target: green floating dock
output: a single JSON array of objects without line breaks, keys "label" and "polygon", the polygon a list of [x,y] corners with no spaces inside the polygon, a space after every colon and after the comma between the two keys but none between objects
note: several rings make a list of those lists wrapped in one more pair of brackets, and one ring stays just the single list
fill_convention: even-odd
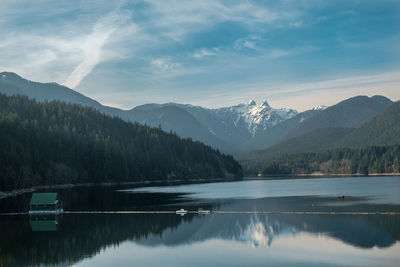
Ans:
[{"label": "green floating dock", "polygon": [[58,198],[58,194],[56,193],[33,193],[31,197],[29,214],[41,214],[58,213],[62,213],[63,211],[61,203]]}]

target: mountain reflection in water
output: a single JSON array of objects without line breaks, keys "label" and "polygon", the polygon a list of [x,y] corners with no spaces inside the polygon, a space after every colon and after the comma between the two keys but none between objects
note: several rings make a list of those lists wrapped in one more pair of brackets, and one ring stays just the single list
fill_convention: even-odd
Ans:
[{"label": "mountain reflection in water", "polygon": [[359,248],[388,247],[393,246],[400,238],[398,227],[399,223],[399,216],[388,216],[376,215],[366,216],[306,215],[254,215],[232,214],[215,214],[206,216],[190,215],[183,217],[171,214],[67,214],[58,222],[59,226],[57,232],[35,232],[31,230],[29,219],[24,217],[2,218],[0,228],[8,230],[0,235],[0,263],[6,266],[40,264],[70,264],[95,255],[109,246],[117,247],[122,243],[129,240],[139,245],[150,247],[159,246],[178,247],[182,245],[190,245],[216,239],[233,241],[247,244],[249,248],[274,246],[274,239],[284,236],[290,235],[294,238],[302,232],[309,233],[317,237],[322,236],[336,239]]}]

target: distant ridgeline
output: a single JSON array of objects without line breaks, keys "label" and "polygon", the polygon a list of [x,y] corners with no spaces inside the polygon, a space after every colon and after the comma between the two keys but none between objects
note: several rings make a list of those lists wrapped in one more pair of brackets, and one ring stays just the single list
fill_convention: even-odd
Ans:
[{"label": "distant ridgeline", "polygon": [[7,96],[0,94],[0,191],[4,191],[40,185],[49,185],[75,183],[123,182],[147,180],[177,180],[224,178],[240,178],[242,174],[241,167],[233,158],[199,142],[179,138],[176,134],[163,132],[160,128],[152,128],[134,123],[128,123],[118,118],[105,115],[92,108],[54,101],[50,102],[40,103],[22,96]]}]

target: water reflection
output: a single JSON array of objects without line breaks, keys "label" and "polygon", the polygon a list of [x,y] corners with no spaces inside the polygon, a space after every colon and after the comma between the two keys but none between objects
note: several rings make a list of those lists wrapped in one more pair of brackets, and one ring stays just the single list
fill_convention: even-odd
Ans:
[{"label": "water reflection", "polygon": [[335,239],[355,247],[366,248],[380,247],[385,248],[392,246],[400,239],[399,228],[399,216],[360,216],[302,215],[274,215],[262,216],[229,214],[225,215],[215,214],[207,216],[190,215],[183,217],[172,214],[111,214],[81,215],[66,214],[62,219],[57,231],[37,231],[28,218],[23,217],[1,218],[0,225],[1,229],[8,229],[0,237],[0,265],[13,266],[42,264],[46,265],[63,264],[70,264],[95,255],[106,248],[112,246],[118,246],[124,242],[130,240],[138,245],[148,247],[156,247],[160,246],[177,247],[184,245],[192,245],[210,240],[222,240],[238,242],[247,245],[249,249],[257,247],[273,248],[275,239],[287,236],[295,238],[302,233],[308,233],[317,237],[322,236]]},{"label": "water reflection", "polygon": [[58,229],[58,225],[61,218],[61,214],[39,214],[35,215],[30,215],[30,222],[31,230],[34,232],[55,231],[59,230]]},{"label": "water reflection", "polygon": [[272,245],[275,237],[289,234],[294,236],[298,233],[305,232],[313,234],[317,236],[322,235],[340,240],[348,244],[362,248],[385,247],[389,247],[399,240],[399,230],[395,227],[399,225],[399,216],[388,217],[382,216],[363,216],[305,215],[270,215],[266,216],[230,215],[213,215],[209,217],[197,218],[189,223],[181,223],[178,228],[167,229],[160,235],[151,234],[145,239],[141,240],[137,240],[140,244],[151,245],[160,245],[175,246],[217,238],[227,240],[231,240],[239,242],[243,242],[255,247],[260,246],[268,247]]}]

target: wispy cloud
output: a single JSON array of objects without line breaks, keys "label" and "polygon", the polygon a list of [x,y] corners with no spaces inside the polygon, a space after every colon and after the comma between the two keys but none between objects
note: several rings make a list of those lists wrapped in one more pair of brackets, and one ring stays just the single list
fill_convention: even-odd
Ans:
[{"label": "wispy cloud", "polygon": [[[98,64],[106,60],[119,59],[125,51],[119,47],[118,42],[125,40],[137,31],[137,25],[130,21],[130,12],[125,10],[117,10],[102,14],[94,14],[84,17],[77,17],[64,24],[57,23],[45,24],[41,27],[35,27],[30,31],[11,27],[6,31],[0,28],[0,33],[3,37],[0,43],[0,70],[13,71],[29,79],[46,82],[51,81],[56,81],[72,88],[76,87],[93,69]],[[61,17],[73,11],[78,7],[64,7],[57,11]],[[13,14],[23,17],[24,13],[18,9],[14,11],[9,11],[4,15],[9,17]],[[32,12],[37,11],[38,7],[32,6],[25,12]],[[114,43],[116,49],[107,49],[107,43]],[[43,16],[50,16],[55,15],[46,9]]]},{"label": "wispy cloud", "polygon": [[169,1],[147,0],[147,2],[151,4],[152,8],[148,15],[152,18],[152,26],[159,28],[165,29],[162,34],[174,40],[179,41],[188,33],[197,31],[209,26],[220,22],[229,21],[238,22],[249,25],[264,23],[271,23],[275,21],[281,21],[298,16],[298,12],[294,12],[279,10],[272,10],[264,5],[258,5],[257,3],[248,1],[230,1],[232,2],[202,0],[192,1]]},{"label": "wispy cloud", "polygon": [[150,64],[153,68],[154,67],[157,72],[174,72],[178,69],[176,68],[180,68],[180,64],[172,61],[168,58],[155,58],[157,59],[153,59]]},{"label": "wispy cloud", "polygon": [[269,57],[274,59],[277,58],[283,57],[289,55],[289,51],[281,49],[275,49],[271,50],[268,54]]},{"label": "wispy cloud", "polygon": [[275,59],[283,57],[290,56],[305,54],[311,53],[316,51],[319,50],[319,47],[313,46],[298,46],[300,47],[295,47],[288,49],[281,49],[275,48],[277,49],[272,49],[268,52],[265,54],[267,54],[269,58]]},{"label": "wispy cloud", "polygon": [[254,42],[250,41],[245,41],[243,44],[243,46],[250,49],[254,49],[255,47],[255,46]]},{"label": "wispy cloud", "polygon": [[399,71],[395,72],[390,72],[375,74],[355,76],[333,79],[312,82],[297,84],[293,84],[282,86],[275,91],[275,95],[282,94],[290,93],[297,94],[311,94],[317,91],[325,91],[329,90],[338,91],[359,88],[363,90],[370,87],[375,87],[379,91],[381,86],[382,87],[388,84],[396,84],[400,85],[400,72]]},{"label": "wispy cloud", "polygon": [[297,21],[290,23],[291,26],[295,28],[298,28],[302,26],[304,22],[302,20],[298,20],[300,21]]},{"label": "wispy cloud", "polygon": [[[29,32],[22,29],[14,32],[12,28],[6,32],[0,30],[4,37],[0,43],[0,68],[5,70],[14,71],[29,78],[41,81],[53,80],[75,89],[93,70],[99,63],[117,58],[123,60],[121,52],[132,58],[138,52],[151,48],[156,49],[165,44],[171,45],[165,41],[165,37],[179,43],[188,35],[207,29],[221,22],[232,21],[247,25],[263,23],[271,23],[293,17],[293,13],[278,9],[272,10],[268,6],[248,1],[238,1],[226,2],[217,0],[213,1],[200,0],[196,1],[165,1],[147,0],[148,7],[143,14],[146,18],[144,24],[139,21],[137,25],[131,21],[131,14],[137,10],[124,11],[124,4],[119,4],[117,10],[110,13],[104,12],[111,7],[107,2],[96,8],[86,2],[76,3],[66,3],[59,7],[51,5],[41,13],[40,19],[48,18],[54,20],[54,11],[60,19],[65,15],[69,17],[71,12],[81,11],[85,15],[72,18],[66,23],[43,24]],[[165,77],[177,76],[199,72],[199,68],[190,70],[190,66],[184,66],[176,60],[174,54],[166,56],[159,56],[155,60],[153,55],[146,56],[149,64]],[[7,8],[2,11],[4,16],[11,18],[17,14],[23,19],[25,12],[31,15],[36,14],[47,2],[41,2],[37,5],[31,5],[22,10],[20,4],[14,6],[13,1],[8,1]],[[188,54],[195,59],[225,54],[217,48],[197,48]],[[240,47],[247,49],[256,49],[256,42],[251,38],[241,42]],[[111,42],[115,45],[112,50],[109,46]],[[177,70],[183,71],[178,75]]]},{"label": "wispy cloud", "polygon": [[86,37],[84,41],[81,45],[81,48],[83,52],[83,59],[77,67],[73,71],[66,80],[65,85],[69,87],[74,88],[79,85],[83,78],[87,76],[93,69],[103,58],[102,51],[103,47],[113,34],[120,26],[124,24],[129,20],[129,16],[125,14],[121,16],[121,14],[113,12],[104,17],[97,21],[93,28],[92,33]]},{"label": "wispy cloud", "polygon": [[249,49],[258,50],[262,48],[263,47],[258,47],[257,43],[266,41],[265,40],[265,39],[256,34],[252,34],[248,36],[245,36],[247,37],[236,39],[232,46],[232,47],[237,50]]},{"label": "wispy cloud", "polygon": [[193,56],[195,58],[201,58],[209,56],[214,56],[218,50],[217,48],[213,48],[215,49],[210,50],[212,49],[201,49],[201,50],[194,53]]}]

